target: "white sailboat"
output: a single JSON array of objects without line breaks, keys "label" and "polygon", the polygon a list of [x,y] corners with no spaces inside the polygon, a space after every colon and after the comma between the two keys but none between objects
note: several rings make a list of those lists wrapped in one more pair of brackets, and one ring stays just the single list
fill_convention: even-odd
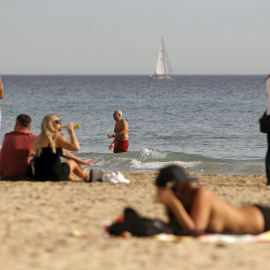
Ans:
[{"label": "white sailboat", "polygon": [[174,80],[173,73],[169,60],[164,44],[163,38],[162,36],[161,44],[158,56],[157,64],[156,67],[155,74],[150,75],[150,78],[153,80]]}]

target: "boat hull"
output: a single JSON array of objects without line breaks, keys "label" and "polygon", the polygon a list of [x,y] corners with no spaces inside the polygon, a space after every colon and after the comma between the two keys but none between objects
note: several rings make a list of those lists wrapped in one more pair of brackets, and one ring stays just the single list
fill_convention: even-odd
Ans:
[{"label": "boat hull", "polygon": [[174,80],[174,77],[166,75],[150,75],[151,80],[163,81],[166,80]]}]

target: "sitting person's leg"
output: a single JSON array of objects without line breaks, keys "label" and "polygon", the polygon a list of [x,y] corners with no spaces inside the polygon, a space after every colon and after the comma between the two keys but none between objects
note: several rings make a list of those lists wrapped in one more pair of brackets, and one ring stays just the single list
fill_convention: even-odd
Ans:
[{"label": "sitting person's leg", "polygon": [[90,172],[86,170],[86,169],[82,167],[76,162],[73,160],[69,159],[65,162],[69,165],[70,169],[70,173],[67,180],[75,181],[78,180],[74,178],[73,175],[74,174],[81,180],[85,180],[85,179],[89,180],[90,176]]}]

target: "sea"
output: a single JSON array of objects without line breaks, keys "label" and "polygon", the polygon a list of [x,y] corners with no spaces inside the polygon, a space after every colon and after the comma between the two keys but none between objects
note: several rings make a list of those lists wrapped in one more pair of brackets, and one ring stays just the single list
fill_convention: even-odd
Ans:
[{"label": "sea", "polygon": [[[94,162],[93,167],[107,171],[115,171],[156,172],[161,168],[170,164],[177,164],[183,166],[187,172],[206,174],[241,175],[265,174],[265,167],[264,163],[267,145],[265,134],[260,133],[258,120],[264,112],[266,107],[265,85],[264,81],[265,75],[176,75],[174,81],[153,81],[146,75],[1,75],[4,88],[4,97],[0,102],[2,117],[0,137],[1,146],[5,133],[13,130],[16,116],[21,113],[29,114],[32,118],[31,133],[39,134],[41,121],[45,115],[53,113],[58,115],[65,125],[70,122],[80,124],[80,129],[75,131],[81,146],[80,150],[75,154],[82,158],[91,158]],[[129,149],[128,153],[114,154],[107,149],[113,140],[106,137],[114,131],[113,111],[120,108],[129,126]],[[62,132],[65,136],[70,137],[64,127]]]}]

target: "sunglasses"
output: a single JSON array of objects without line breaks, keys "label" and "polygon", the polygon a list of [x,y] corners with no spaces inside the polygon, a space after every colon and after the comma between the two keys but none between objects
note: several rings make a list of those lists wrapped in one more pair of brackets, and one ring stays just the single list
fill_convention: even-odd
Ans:
[{"label": "sunglasses", "polygon": [[60,119],[53,121],[57,124],[63,123],[62,122],[62,120]]}]

